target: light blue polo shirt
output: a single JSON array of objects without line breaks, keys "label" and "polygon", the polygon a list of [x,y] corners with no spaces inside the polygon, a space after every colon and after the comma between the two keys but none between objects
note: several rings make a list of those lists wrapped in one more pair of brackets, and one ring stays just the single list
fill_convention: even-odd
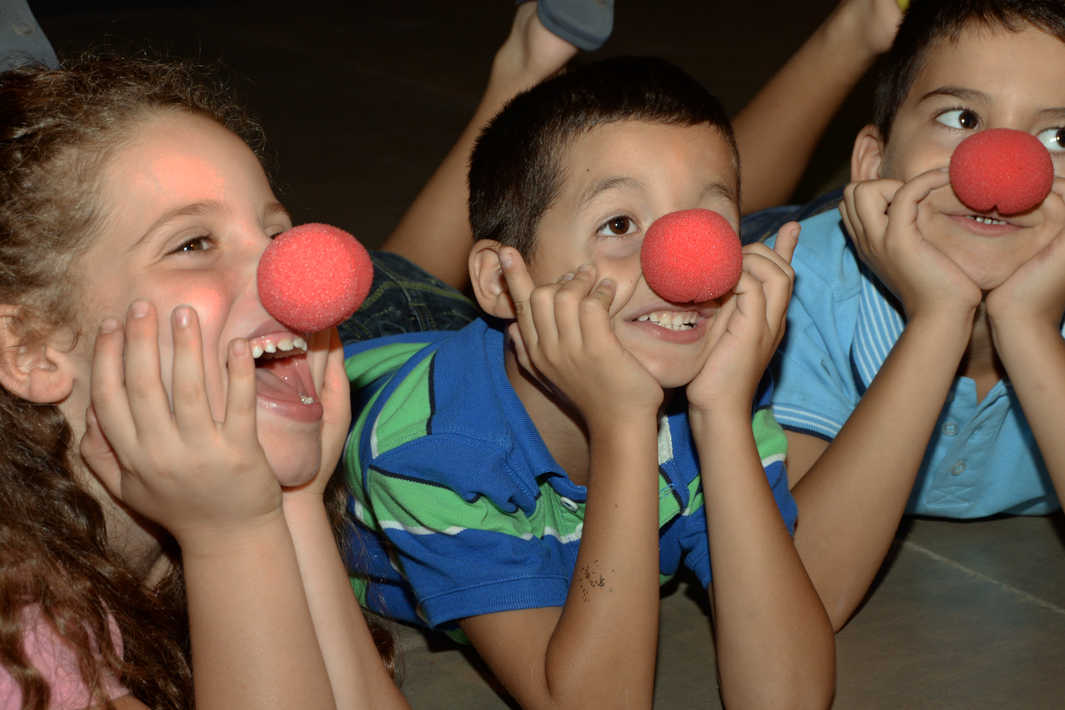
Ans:
[{"label": "light blue polo shirt", "polygon": [[[778,422],[785,428],[832,440],[839,432],[905,328],[900,305],[859,260],[845,232],[836,209],[804,221],[792,263],[796,273],[794,294],[788,312],[787,331],[773,368],[776,382],[773,411]],[[1002,380],[979,402],[973,380],[963,377],[953,383],[927,449],[907,507],[907,513],[954,518],[974,518],[997,514],[1044,514],[1060,508],[1057,497],[1038,448],[1012,387]]]}]

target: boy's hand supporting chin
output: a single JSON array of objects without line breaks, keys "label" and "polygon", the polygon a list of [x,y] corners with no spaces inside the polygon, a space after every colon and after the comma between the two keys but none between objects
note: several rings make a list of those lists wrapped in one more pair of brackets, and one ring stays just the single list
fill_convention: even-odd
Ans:
[{"label": "boy's hand supporting chin", "polygon": [[1018,268],[1008,279],[989,293],[985,299],[997,351],[1001,352],[1024,339],[1026,334],[1033,335],[1040,331],[1054,338],[1060,338],[1062,318],[1065,313],[1065,196],[1065,179],[1057,178],[1052,191],[1043,204],[1042,212],[1046,220],[1036,229],[1047,241],[1046,246]]},{"label": "boy's hand supporting chin", "polygon": [[503,263],[503,272],[517,312],[516,322],[510,325],[509,332],[519,364],[539,381],[562,395],[576,407],[590,428],[594,428],[601,418],[616,420],[619,416],[657,411],[663,400],[663,390],[655,379],[617,339],[610,321],[609,308],[616,292],[616,284],[608,279],[598,280],[595,266],[588,264],[562,276],[556,283],[535,287],[520,256],[511,249]]},{"label": "boy's hand supporting chin", "polygon": [[840,209],[843,221],[861,258],[901,301],[908,321],[929,316],[942,316],[950,320],[963,319],[971,325],[971,318],[981,299],[981,291],[955,262],[923,237],[918,226],[921,203],[932,191],[949,185],[949,176],[946,170],[935,169],[922,174],[906,183],[885,179],[851,183],[846,187]]},{"label": "boy's hand supporting chin", "polygon": [[791,222],[781,229],[774,248],[758,243],[744,247],[743,272],[737,286],[715,315],[708,335],[709,352],[701,371],[687,387],[687,396],[693,415],[725,406],[748,416],[758,384],[784,333],[787,307],[791,294],[794,276],[790,263],[800,232],[799,223]]}]

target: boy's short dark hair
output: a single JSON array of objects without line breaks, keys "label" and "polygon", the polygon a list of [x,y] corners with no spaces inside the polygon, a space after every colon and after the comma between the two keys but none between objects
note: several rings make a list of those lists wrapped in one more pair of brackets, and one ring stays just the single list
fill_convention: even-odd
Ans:
[{"label": "boy's short dark hair", "polygon": [[611,122],[631,120],[687,126],[707,123],[718,130],[731,149],[738,180],[739,158],[731,125],[721,103],[695,79],[677,67],[659,58],[619,57],[588,64],[556,76],[515,97],[484,129],[471,156],[469,214],[475,239],[492,239],[516,249],[528,259],[535,247],[534,233],[543,214],[557,196],[563,177],[561,173],[562,156],[573,140],[598,126]]},{"label": "boy's short dark hair", "polygon": [[888,139],[897,111],[906,98],[930,48],[940,41],[956,41],[964,29],[973,24],[992,29],[1002,28],[1011,31],[1020,31],[1026,23],[1033,25],[1065,42],[1065,0],[914,0],[902,21],[892,47],[882,61],[883,68],[876,86],[874,101],[874,122],[884,140]]}]

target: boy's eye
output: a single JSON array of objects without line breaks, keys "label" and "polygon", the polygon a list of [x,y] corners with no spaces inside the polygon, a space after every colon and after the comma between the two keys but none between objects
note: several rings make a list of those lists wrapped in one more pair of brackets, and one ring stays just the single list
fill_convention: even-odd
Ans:
[{"label": "boy's eye", "polygon": [[1057,127],[1045,130],[1037,134],[1037,137],[1051,153],[1060,153],[1065,152],[1065,127]]},{"label": "boy's eye", "polygon": [[188,253],[200,251],[205,251],[211,249],[212,245],[208,236],[198,236],[184,242],[170,253]]},{"label": "boy's eye", "polygon": [[979,124],[979,116],[974,112],[968,109],[952,109],[936,115],[936,120],[942,124],[949,127],[958,129],[971,130],[976,128]]},{"label": "boy's eye", "polygon": [[635,232],[635,223],[631,218],[623,216],[617,216],[608,220],[597,229],[597,234],[601,236],[623,236]]}]

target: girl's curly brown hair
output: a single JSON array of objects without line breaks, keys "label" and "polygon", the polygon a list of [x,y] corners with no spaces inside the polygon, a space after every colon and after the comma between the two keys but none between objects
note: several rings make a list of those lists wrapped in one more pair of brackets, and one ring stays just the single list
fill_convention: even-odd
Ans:
[{"label": "girl's curly brown hair", "polygon": [[[21,621],[28,605],[38,605],[42,616],[77,652],[81,674],[88,687],[98,694],[103,670],[111,671],[137,698],[154,708],[188,708],[193,702],[183,581],[178,564],[162,582],[149,588],[120,555],[108,546],[102,505],[78,483],[75,444],[69,424],[56,406],[29,403],[0,387],[0,605],[0,661],[22,687],[24,709],[46,709],[50,693],[47,683],[24,653]],[[245,139],[255,149],[262,147],[262,132],[230,98],[225,86],[201,75],[201,70],[177,64],[115,57],[84,57],[60,69],[22,68],[0,74],[0,304],[16,307],[4,325],[20,344],[32,344],[77,322],[77,285],[69,275],[72,263],[91,238],[101,215],[94,199],[100,169],[141,120],[156,111],[184,111],[209,116]],[[109,616],[118,624],[123,646],[121,656],[110,640]],[[177,560],[172,539],[164,545]]]}]

